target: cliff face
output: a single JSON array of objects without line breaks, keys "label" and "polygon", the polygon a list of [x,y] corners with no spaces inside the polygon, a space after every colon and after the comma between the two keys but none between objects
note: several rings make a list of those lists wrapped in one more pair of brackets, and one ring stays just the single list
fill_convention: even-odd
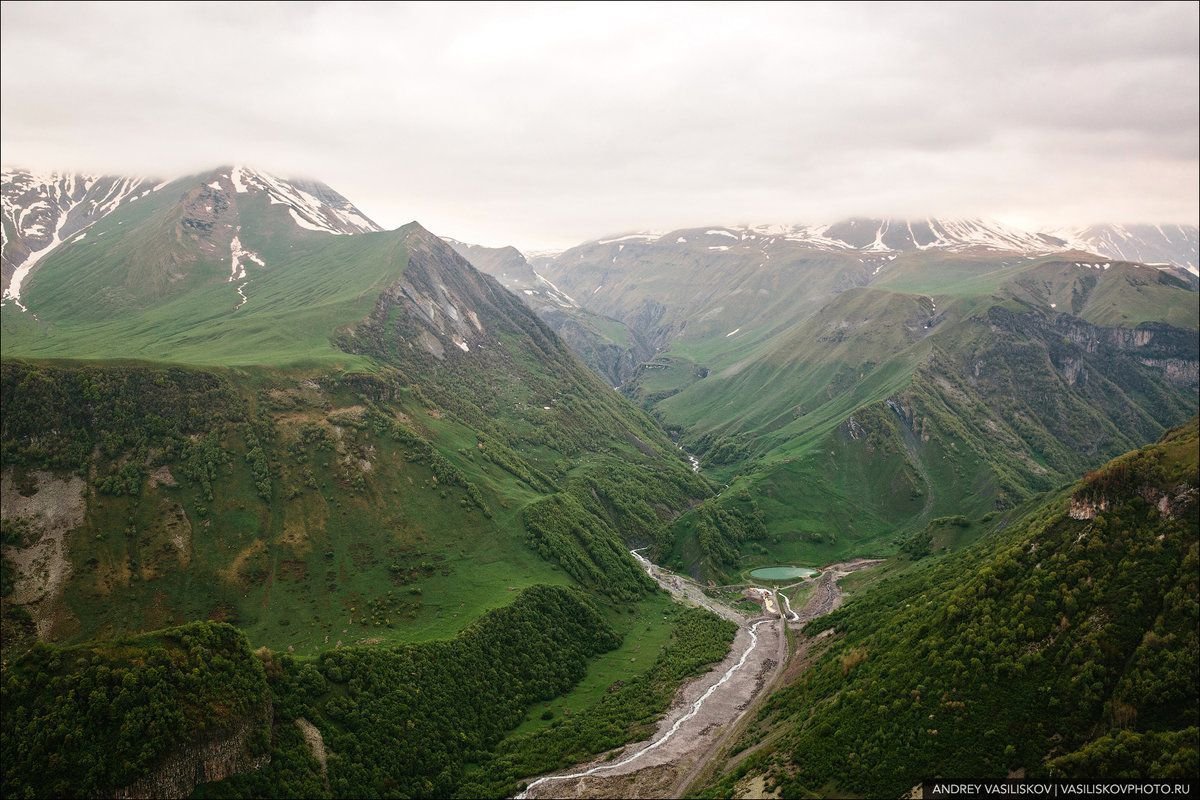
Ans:
[{"label": "cliff face", "polygon": [[267,729],[271,721],[272,710],[269,702],[263,704],[253,717],[246,720],[225,737],[173,754],[149,775],[113,793],[112,797],[118,800],[134,800],[160,798],[188,798],[199,784],[221,780],[236,774],[257,770],[270,762],[270,750],[264,746],[256,746],[256,735]]},{"label": "cliff face", "polygon": [[1078,520],[1090,520],[1095,518],[1098,514],[1108,509],[1108,502],[1107,498],[1102,497],[1098,499],[1087,499],[1076,496],[1071,499],[1068,515],[1073,519]]},{"label": "cliff face", "polygon": [[[1195,502],[1200,493],[1196,487],[1181,484],[1164,490],[1151,486],[1143,486],[1135,492],[1147,503],[1155,507],[1160,515],[1167,518],[1176,517]],[[1071,498],[1068,514],[1074,520],[1092,520],[1099,514],[1108,510],[1110,506],[1109,498],[1103,495],[1095,496],[1085,488]]]},{"label": "cliff face", "polygon": [[1053,327],[1065,340],[1089,355],[1096,354],[1110,358],[1120,354],[1132,354],[1139,363],[1158,371],[1171,383],[1195,387],[1200,379],[1200,352],[1198,352],[1195,332],[1160,323],[1146,323],[1137,328],[1103,327],[1094,325],[1063,315],[1054,320]]}]

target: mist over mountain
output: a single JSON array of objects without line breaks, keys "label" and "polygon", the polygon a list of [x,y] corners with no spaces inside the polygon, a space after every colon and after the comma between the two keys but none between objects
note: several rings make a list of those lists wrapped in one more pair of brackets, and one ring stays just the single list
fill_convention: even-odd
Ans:
[{"label": "mist over mountain", "polygon": [[1121,259],[1156,265],[1172,265],[1183,268],[1194,274],[1198,274],[1197,243],[1197,226],[1177,225],[1123,225],[1102,224],[1060,231],[1060,236],[1069,244],[1088,251]]}]

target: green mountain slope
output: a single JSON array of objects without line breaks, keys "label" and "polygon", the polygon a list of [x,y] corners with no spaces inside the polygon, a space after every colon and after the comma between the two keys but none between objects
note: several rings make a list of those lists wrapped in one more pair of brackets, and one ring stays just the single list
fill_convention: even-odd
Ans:
[{"label": "green mountain slope", "polygon": [[1198,761],[1196,673],[1200,666],[1198,572],[1200,477],[1197,472],[1198,428],[1195,419],[1152,446],[1122,456],[1025,512],[1017,521],[971,547],[875,585],[838,612],[811,625],[809,635],[832,628],[836,636],[813,643],[820,655],[813,666],[772,698],[742,744],[767,743],[708,792],[723,797],[743,776],[760,775],[784,796],[898,796],[927,778],[1001,778],[1015,770],[1031,776],[1099,778],[1184,777],[1195,773]]},{"label": "green mountain slope", "polygon": [[[670,701],[674,686],[728,649],[729,628],[703,612],[674,612],[627,551],[638,545],[695,573],[719,576],[765,560],[814,561],[863,552],[926,552],[977,538],[989,513],[1012,506],[1195,412],[1197,341],[1180,304],[1195,301],[1193,287],[1140,269],[970,252],[823,250],[792,237],[680,232],[687,254],[624,237],[567,252],[595,301],[554,314],[513,294],[416,223],[383,232],[328,187],[233,167],[175,181],[120,205],[38,259],[0,312],[0,522],[0,627],[5,659],[5,743],[31,738],[38,749],[6,751],[5,793],[108,793],[160,783],[200,748],[222,748],[223,769],[188,773],[222,781],[198,790],[210,796],[507,794],[530,772],[558,768],[637,736]],[[119,684],[157,686],[136,713],[161,718],[125,771],[97,764],[108,744],[85,724],[119,693]],[[554,331],[574,325],[593,366],[624,371],[635,348],[662,350],[626,387],[639,409],[588,368]],[[207,706],[246,708],[270,704],[269,734],[217,725],[209,738],[190,735]],[[707,476],[696,475],[658,421],[704,458]],[[574,687],[560,725],[529,719]],[[90,766],[78,788],[51,751],[65,751]],[[60,689],[88,698],[69,713],[43,707]],[[232,670],[234,695],[220,695],[205,676]],[[324,766],[308,747],[316,730],[332,747]],[[173,684],[155,669],[169,661],[191,670]],[[654,299],[673,286],[687,289],[670,304]],[[269,753],[271,768],[235,776]]]},{"label": "green mountain slope", "polygon": [[[342,794],[394,794],[422,763],[433,771],[404,786],[407,793],[450,787],[539,701],[550,701],[590,674],[599,654],[619,644],[649,657],[602,665],[608,681],[636,681],[689,623],[670,614],[627,548],[668,542],[670,521],[711,492],[654,422],[583,365],[531,309],[415,223],[394,231],[357,230],[353,209],[312,183],[285,182],[234,168],[181,180],[107,216],[42,259],[23,284],[21,308],[4,305],[0,424],[3,542],[0,563],[6,674],[26,676],[14,689],[36,698],[49,687],[32,662],[47,642],[84,648],[198,620],[232,623],[259,653],[272,681],[337,650],[348,672],[329,671],[330,696],[303,698],[307,712],[346,757],[321,786]],[[406,670],[407,659],[436,664],[462,650],[464,672],[495,665],[495,693],[470,695],[478,715],[452,724],[444,711],[464,697],[437,694],[437,670],[425,675],[431,740],[445,740],[444,765],[420,749],[397,756],[381,778],[379,757],[366,743],[408,698],[364,691],[377,717],[353,720],[340,705],[353,672]],[[270,749],[299,794],[308,794],[311,776],[284,689],[273,687],[274,719]],[[96,777],[98,792],[158,779],[191,744],[176,735],[125,773]],[[601,719],[608,738],[633,735],[648,706],[642,701]],[[21,752],[21,772],[5,773],[5,790],[35,786],[40,755]],[[529,626],[540,632],[589,630],[597,641],[548,643],[522,639]],[[185,686],[163,689],[169,700],[205,706],[210,700]],[[53,722],[33,715],[21,723],[36,728]],[[351,759],[351,741],[367,749]],[[549,672],[529,677],[532,662]]]},{"label": "green mountain slope", "polygon": [[[1196,295],[1192,287],[1167,272],[1120,262],[1012,258],[978,253],[906,253],[887,260],[867,286],[837,292],[815,310],[777,318],[774,328],[741,329],[734,337],[701,333],[693,321],[626,389],[700,456],[709,475],[731,485],[730,502],[752,502],[765,524],[750,546],[703,547],[689,518],[680,519],[672,560],[677,568],[716,575],[757,563],[788,560],[817,563],[857,554],[887,554],[905,534],[940,516],[964,514],[977,518],[1054,486],[1093,464],[1159,436],[1165,427],[1195,415],[1198,364]],[[710,296],[715,305],[739,288]]]},{"label": "green mountain slope", "polygon": [[174,182],[134,205],[120,208],[94,225],[83,239],[69,241],[45,258],[27,281],[23,296],[29,315],[7,304],[2,312],[4,357],[129,358],[209,365],[276,365],[322,363],[331,367],[364,365],[332,347],[331,332],[365,315],[386,283],[405,265],[405,231],[337,235],[296,225],[293,209],[263,190],[236,191],[226,169]]},{"label": "green mountain slope", "polygon": [[587,365],[604,377],[612,386],[620,386],[633,376],[640,364],[654,354],[654,348],[628,326],[619,321],[582,308],[578,303],[536,272],[523,255],[513,247],[493,248],[446,239],[454,249],[480,271],[490,275],[529,305]]},{"label": "green mountain slope", "polygon": [[[676,568],[714,577],[760,563],[790,561],[816,563],[859,554],[886,554],[933,518],[963,514],[978,518],[1054,486],[1101,460],[1150,440],[1197,411],[1196,283],[1188,276],[1075,251],[1046,255],[1058,242],[957,222],[933,228],[858,219],[826,231],[717,228],[621,236],[585,244],[538,263],[538,268],[587,310],[612,316],[659,351],[622,388],[703,459],[706,473],[733,490],[679,520],[669,559]],[[523,272],[510,252],[467,248],[511,278]],[[953,240],[963,236],[957,246],[929,246],[925,239]]]},{"label": "green mountain slope", "polygon": [[[393,270],[372,300],[306,350],[308,366],[240,371],[4,361],[5,492],[29,494],[4,514],[34,529],[20,550],[32,554],[51,535],[64,578],[40,595],[41,577],[28,567],[17,584],[43,631],[76,640],[104,631],[136,631],[198,618],[236,619],[259,643],[316,650],[334,646],[339,639],[428,636],[456,630],[524,585],[575,579],[623,601],[643,596],[648,582],[625,552],[625,541],[661,541],[666,522],[707,491],[656,427],[580,364],[530,310],[417,225],[392,233],[327,239],[394,239],[379,260]],[[183,324],[179,352],[212,357],[211,323]],[[36,495],[79,497],[78,515],[66,521],[43,512]],[[323,352],[369,365],[371,373],[322,372]],[[146,325],[142,314],[117,313],[110,324],[127,328]],[[315,333],[314,318],[300,314],[275,328],[297,325]],[[27,299],[37,303],[34,290],[59,261],[38,272]],[[476,587],[465,600],[457,588],[465,579]],[[244,354],[258,361],[280,355],[260,350]],[[542,520],[553,506],[553,530]],[[167,305],[195,299],[189,292]],[[76,478],[46,470],[75,470]]]}]

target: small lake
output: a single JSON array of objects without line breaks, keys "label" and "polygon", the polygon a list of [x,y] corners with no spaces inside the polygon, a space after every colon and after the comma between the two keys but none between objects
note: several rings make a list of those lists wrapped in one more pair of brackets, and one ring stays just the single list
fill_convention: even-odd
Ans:
[{"label": "small lake", "polygon": [[756,569],[750,573],[750,577],[760,580],[775,580],[775,581],[810,577],[816,575],[819,571],[813,568],[798,566],[776,566]]}]

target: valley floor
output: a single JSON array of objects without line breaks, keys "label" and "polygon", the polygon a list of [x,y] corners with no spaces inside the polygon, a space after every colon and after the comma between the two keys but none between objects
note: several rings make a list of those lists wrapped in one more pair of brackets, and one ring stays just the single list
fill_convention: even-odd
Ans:
[{"label": "valley floor", "polygon": [[570,770],[533,780],[518,798],[666,798],[682,796],[735,737],[754,709],[767,697],[785,671],[791,652],[786,628],[799,627],[837,608],[843,597],[837,581],[853,572],[878,562],[864,559],[827,566],[817,580],[803,608],[794,613],[786,603],[764,603],[767,612],[751,617],[706,595],[699,584],[653,564],[634,550],[633,554],[656,582],[684,604],[699,605],[739,625],[738,633],[726,658],[704,675],[683,686],[650,739],[626,745]]}]

